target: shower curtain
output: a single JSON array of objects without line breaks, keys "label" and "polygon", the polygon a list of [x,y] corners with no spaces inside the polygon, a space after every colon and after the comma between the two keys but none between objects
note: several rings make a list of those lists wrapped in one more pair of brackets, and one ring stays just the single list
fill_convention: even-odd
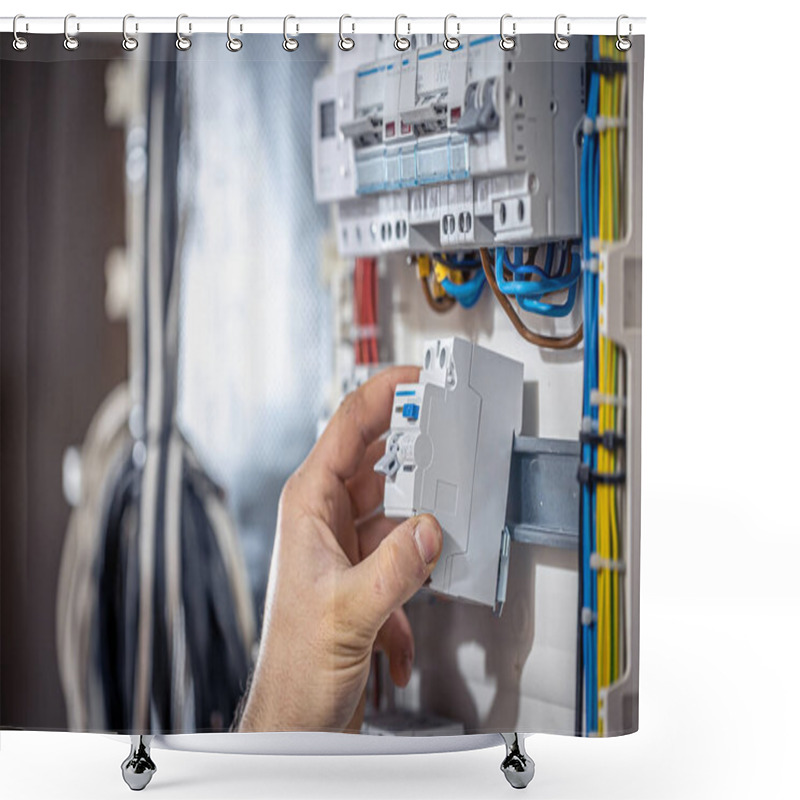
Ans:
[{"label": "shower curtain", "polygon": [[0,727],[142,733],[316,731],[419,737],[517,731],[587,736],[628,734],[638,728],[638,587],[641,378],[641,183],[643,38],[526,35],[409,34],[249,34],[229,19],[229,35],[180,31],[176,34],[106,34],[45,35],[1,35],[0,449]]}]

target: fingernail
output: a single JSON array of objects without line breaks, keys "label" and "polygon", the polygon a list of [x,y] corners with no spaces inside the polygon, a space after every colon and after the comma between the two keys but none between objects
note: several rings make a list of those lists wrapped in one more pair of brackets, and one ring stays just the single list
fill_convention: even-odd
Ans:
[{"label": "fingernail", "polygon": [[436,526],[428,519],[422,518],[417,525],[414,532],[414,536],[419,553],[426,565],[431,563],[437,556],[439,549],[440,533]]}]

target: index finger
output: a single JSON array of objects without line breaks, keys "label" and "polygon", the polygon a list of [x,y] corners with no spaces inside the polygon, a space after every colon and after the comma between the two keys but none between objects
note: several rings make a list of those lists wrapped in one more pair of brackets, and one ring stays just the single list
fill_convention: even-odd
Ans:
[{"label": "index finger", "polygon": [[369,444],[389,428],[395,389],[398,384],[418,382],[419,367],[402,366],[389,368],[378,373],[357,389],[346,396],[309,455],[308,460],[309,465],[322,467],[344,482],[355,474]]}]

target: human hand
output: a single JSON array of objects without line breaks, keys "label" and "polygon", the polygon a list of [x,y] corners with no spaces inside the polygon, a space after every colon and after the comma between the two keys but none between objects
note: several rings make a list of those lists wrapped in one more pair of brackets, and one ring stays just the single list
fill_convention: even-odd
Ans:
[{"label": "human hand", "polygon": [[270,570],[260,651],[239,729],[243,731],[304,730],[358,730],[361,724],[372,651],[376,645],[387,653],[394,684],[405,687],[410,677],[414,651],[413,635],[402,605],[428,580],[443,546],[440,526],[431,515],[416,516],[398,525],[382,515],[369,516],[383,502],[384,476],[374,472],[373,466],[384,452],[385,442],[379,437],[389,426],[396,384],[417,382],[419,369],[399,366],[380,373],[346,397],[306,460],[288,480],[281,495],[276,536]]}]

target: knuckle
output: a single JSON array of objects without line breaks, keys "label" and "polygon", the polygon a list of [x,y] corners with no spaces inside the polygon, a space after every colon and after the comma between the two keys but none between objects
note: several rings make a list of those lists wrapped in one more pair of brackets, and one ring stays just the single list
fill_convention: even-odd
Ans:
[{"label": "knuckle", "polygon": [[362,389],[360,387],[346,394],[341,406],[341,410],[344,416],[353,416],[358,414],[358,410],[361,402],[361,395]]},{"label": "knuckle", "polygon": [[279,509],[285,512],[288,506],[290,506],[296,494],[296,488],[298,480],[297,473],[293,473],[285,482],[280,494],[279,503]]}]

